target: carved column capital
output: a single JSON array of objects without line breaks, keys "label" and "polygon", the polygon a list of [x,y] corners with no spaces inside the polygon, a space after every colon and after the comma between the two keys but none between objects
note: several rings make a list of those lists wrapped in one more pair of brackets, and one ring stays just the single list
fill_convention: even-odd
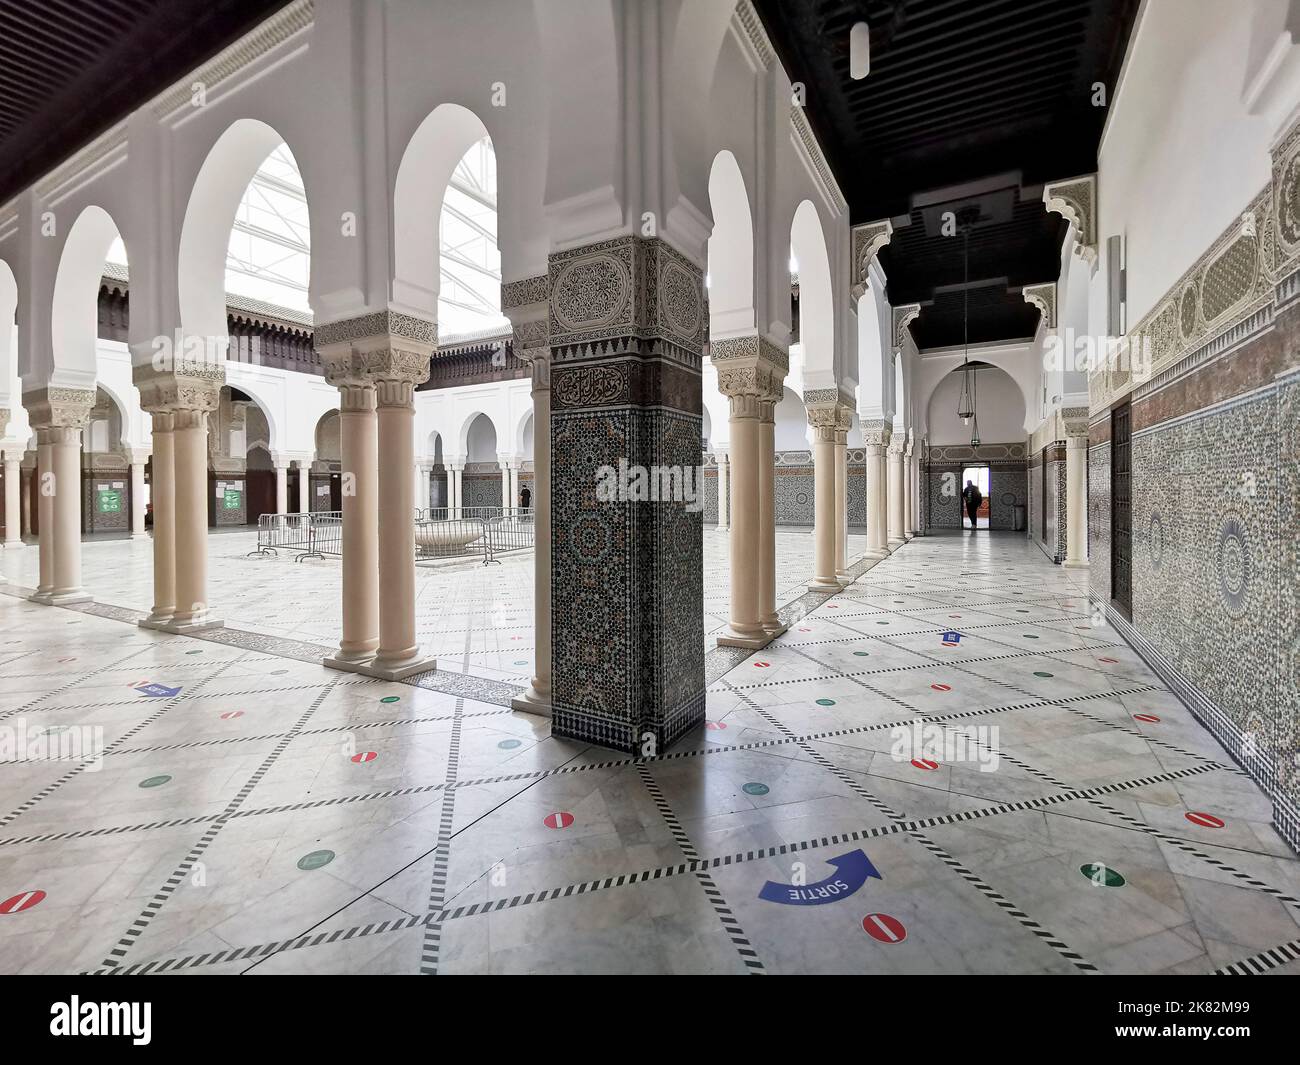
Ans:
[{"label": "carved column capital", "polygon": [[368,413],[375,410],[376,403],[375,390],[372,383],[361,380],[346,380],[338,384],[340,399],[340,413]]},{"label": "carved column capital", "polygon": [[787,350],[755,331],[714,341],[709,344],[709,357],[717,373],[720,393],[729,396],[738,391],[749,391],[772,403],[779,402],[783,394],[785,378],[789,370],[789,358]]},{"label": "carved column capital", "polygon": [[85,428],[96,399],[96,391],[92,389],[57,387],[52,386],[23,395],[23,404],[28,413],[30,425],[34,428],[66,427],[78,430]]}]

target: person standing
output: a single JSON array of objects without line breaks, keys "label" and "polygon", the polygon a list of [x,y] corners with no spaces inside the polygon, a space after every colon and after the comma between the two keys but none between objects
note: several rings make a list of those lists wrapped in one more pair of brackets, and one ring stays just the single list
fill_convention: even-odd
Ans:
[{"label": "person standing", "polygon": [[521,488],[520,495],[520,502],[522,510],[526,512],[529,510],[531,502],[531,490],[526,484]]},{"label": "person standing", "polygon": [[971,480],[967,480],[962,496],[966,511],[971,523],[971,529],[977,529],[977,513],[983,501],[983,497],[979,488]]}]

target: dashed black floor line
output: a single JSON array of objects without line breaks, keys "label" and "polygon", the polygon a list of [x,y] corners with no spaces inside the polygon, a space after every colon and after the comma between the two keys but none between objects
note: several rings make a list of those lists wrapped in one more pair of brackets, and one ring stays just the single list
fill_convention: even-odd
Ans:
[{"label": "dashed black floor line", "polygon": [[439,829],[426,912],[420,969],[420,975],[436,975],[439,967],[442,926],[429,920],[443,908],[446,896],[446,887],[454,813],[456,782],[460,753],[460,738],[463,704],[463,699],[458,699],[449,744],[449,752],[444,783],[444,795],[440,813]]}]

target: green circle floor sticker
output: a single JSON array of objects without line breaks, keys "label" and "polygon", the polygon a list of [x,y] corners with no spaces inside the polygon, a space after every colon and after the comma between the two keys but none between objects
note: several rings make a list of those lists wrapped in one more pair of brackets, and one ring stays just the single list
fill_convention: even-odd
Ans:
[{"label": "green circle floor sticker", "polygon": [[1042,678],[1052,678],[1055,676],[1052,673],[1043,671],[1035,671],[1034,676]]},{"label": "green circle floor sticker", "polygon": [[173,780],[170,775],[157,775],[146,778],[137,785],[141,788],[151,788],[163,785]]},{"label": "green circle floor sticker", "polygon": [[522,741],[518,739],[507,739],[499,742],[497,746],[501,749],[513,749],[518,747],[521,745]]},{"label": "green circle floor sticker", "polygon": [[297,863],[298,868],[305,871],[311,871],[322,867],[330,863],[335,858],[335,852],[328,850],[317,850],[309,853],[300,858]]},{"label": "green circle floor sticker", "polygon": [[400,697],[395,695],[382,697],[380,700],[383,703],[390,704],[399,701]]},{"label": "green circle floor sticker", "polygon": [[869,652],[863,651],[855,651],[852,653],[856,656],[865,657],[869,656]]},{"label": "green circle floor sticker", "polygon": [[770,789],[767,785],[757,782],[747,782],[742,786],[742,790],[747,794],[755,796],[760,796],[768,794]]},{"label": "green circle floor sticker", "polygon": [[1119,872],[1100,863],[1087,863],[1080,867],[1081,874],[1096,886],[1119,887],[1125,884],[1125,879]]},{"label": "green circle floor sticker", "polygon": [[832,706],[836,704],[835,700],[827,698],[816,699],[816,704],[822,706]]}]

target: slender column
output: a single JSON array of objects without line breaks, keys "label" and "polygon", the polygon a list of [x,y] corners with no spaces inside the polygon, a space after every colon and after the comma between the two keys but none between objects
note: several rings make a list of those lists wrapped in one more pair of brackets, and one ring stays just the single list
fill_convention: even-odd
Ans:
[{"label": "slender column", "polygon": [[847,430],[837,429],[835,436],[835,477],[836,499],[835,552],[835,567],[836,579],[843,585],[848,583],[849,577],[847,570]]},{"label": "slender column", "polygon": [[150,628],[170,622],[175,612],[176,592],[175,483],[174,434],[174,415],[167,411],[151,411],[153,448],[151,490],[153,521],[153,566],[154,604],[151,614],[140,623]]},{"label": "slender column", "polygon": [[276,514],[281,515],[288,513],[288,472],[289,464],[288,460],[276,461],[275,467],[276,489]]},{"label": "slender column", "polygon": [[511,485],[511,472],[508,460],[499,458],[498,463],[501,474],[501,505],[504,510],[509,509],[512,504]]},{"label": "slender column", "polygon": [[4,548],[11,550],[16,550],[22,548],[21,484],[22,480],[20,453],[4,451],[4,479],[5,483],[4,500],[5,533]]},{"label": "slender column", "polygon": [[146,509],[145,468],[146,456],[142,453],[136,453],[131,455],[130,474],[131,538],[135,540],[148,539],[145,524]]},{"label": "slender column", "polygon": [[837,471],[836,438],[837,425],[834,408],[809,410],[809,418],[815,430],[814,457],[814,576],[808,587],[812,591],[833,592],[841,590],[842,586],[836,577]]},{"label": "slender column", "polygon": [[768,637],[772,638],[786,631],[789,626],[781,623],[776,606],[775,489],[774,411],[780,396],[768,393],[760,402],[758,431],[759,527],[759,613],[760,621]]},{"label": "slender column", "polygon": [[[413,485],[409,472],[414,461],[414,381],[406,377],[386,376],[388,370],[375,378],[378,435],[380,641],[373,665],[376,674],[392,680],[435,669],[435,659],[421,655],[415,631],[415,539],[413,518]],[[424,365],[424,378],[429,375],[427,359]]]},{"label": "slender column", "polygon": [[1087,535],[1088,486],[1086,469],[1088,436],[1068,436],[1067,440],[1066,463],[1066,476],[1067,552],[1064,566],[1071,568],[1089,568]]},{"label": "slender column", "polygon": [[888,481],[888,543],[891,551],[906,542],[903,532],[904,491],[902,462],[903,443],[902,434],[896,434],[887,451]]},{"label": "slender column", "polygon": [[729,453],[720,450],[717,454],[718,472],[717,482],[718,498],[718,518],[716,531],[729,531],[729,492],[730,470]]},{"label": "slender column", "polygon": [[550,349],[530,349],[527,354],[532,376],[533,428],[533,488],[530,502],[534,527],[534,654],[533,674],[526,694],[512,699],[512,709],[551,717],[552,623],[551,588],[551,428],[550,403]]},{"label": "slender column", "polygon": [[38,491],[38,543],[39,581],[37,590],[30,599],[37,602],[48,603],[54,586],[54,492],[55,476],[52,466],[53,455],[49,429],[37,428],[37,461],[36,472]]},{"label": "slender column", "polygon": [[298,459],[294,461],[299,473],[298,488],[298,512],[305,514],[310,512],[310,471],[313,460],[307,459]]},{"label": "slender column", "polygon": [[879,420],[863,422],[865,459],[867,478],[866,521],[868,537],[867,557],[879,559],[888,556],[886,515],[887,495],[884,482],[885,466],[884,450],[889,439],[890,429]]},{"label": "slender column", "polygon": [[509,465],[509,493],[508,508],[517,508],[520,506],[519,495],[520,460],[514,458]]},{"label": "slender column", "polygon": [[428,506],[428,473],[423,461],[417,459],[414,465],[413,474],[413,511],[425,511]]},{"label": "slender column", "polygon": [[329,667],[349,669],[372,659],[379,642],[379,580],[377,437],[374,387],[358,381],[337,381],[340,393],[340,432],[342,483],[342,634],[338,651],[323,663]]},{"label": "slender column", "polygon": [[464,467],[463,462],[452,465],[449,478],[451,501],[449,505],[453,508],[449,516],[453,518],[460,518],[463,505],[462,495],[463,487],[462,475]]},{"label": "slender column", "polygon": [[764,647],[770,639],[762,626],[759,582],[761,578],[760,447],[760,398],[751,393],[730,394],[731,495],[732,515],[730,526],[730,618],[728,628],[717,640],[718,645],[752,648]]},{"label": "slender column", "polygon": [[186,409],[173,411],[174,455],[176,608],[171,621],[166,627],[168,631],[181,632],[221,626],[221,622],[211,616],[207,585],[208,476],[207,455],[207,409]]}]

